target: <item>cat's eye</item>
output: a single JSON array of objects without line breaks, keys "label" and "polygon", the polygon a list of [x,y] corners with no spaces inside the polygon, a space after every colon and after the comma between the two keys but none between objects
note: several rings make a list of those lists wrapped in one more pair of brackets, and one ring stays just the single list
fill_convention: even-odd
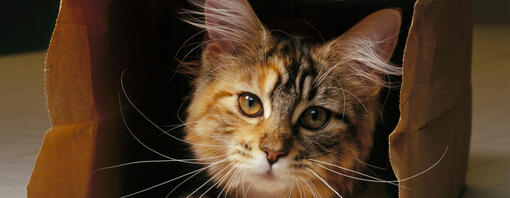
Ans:
[{"label": "cat's eye", "polygon": [[321,107],[318,107],[314,106],[305,110],[300,117],[300,122],[301,126],[307,129],[312,130],[318,130],[324,128],[328,123],[330,118],[331,112]]},{"label": "cat's eye", "polygon": [[240,110],[245,116],[252,117],[257,117],[262,115],[263,113],[263,107],[261,102],[259,98],[253,94],[244,92],[246,93],[241,93],[238,97],[238,105]]}]

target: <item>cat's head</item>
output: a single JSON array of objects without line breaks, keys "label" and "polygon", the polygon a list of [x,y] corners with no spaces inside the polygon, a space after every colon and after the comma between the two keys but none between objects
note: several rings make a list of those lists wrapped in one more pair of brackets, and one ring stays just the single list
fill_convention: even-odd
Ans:
[{"label": "cat's head", "polygon": [[401,21],[400,11],[390,9],[379,11],[367,17],[341,36],[323,44],[311,45],[292,37],[285,38],[274,35],[263,26],[246,0],[207,0],[203,6],[205,23],[196,25],[203,26],[207,31],[208,39],[202,54],[200,70],[194,82],[194,90],[186,121],[186,140],[191,143],[192,150],[198,159],[208,164],[208,174],[222,187],[232,190],[243,186],[259,193],[287,193],[292,189],[298,189],[311,196],[313,189],[325,197],[334,193],[329,186],[341,193],[349,193],[353,187],[353,181],[338,174],[354,175],[344,169],[360,171],[372,148],[372,138],[376,121],[381,109],[378,99],[379,92],[384,85],[385,74],[399,74],[401,70],[388,64],[396,44]]}]

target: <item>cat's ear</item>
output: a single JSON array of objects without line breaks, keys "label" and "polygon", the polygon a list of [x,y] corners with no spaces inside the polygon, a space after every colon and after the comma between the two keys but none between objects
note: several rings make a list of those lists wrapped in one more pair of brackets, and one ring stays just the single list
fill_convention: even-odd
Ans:
[{"label": "cat's ear", "polygon": [[335,63],[343,64],[341,66],[347,66],[355,71],[354,73],[359,77],[363,86],[371,92],[377,92],[385,84],[384,79],[385,75],[401,75],[401,68],[393,66],[388,63],[392,55],[397,43],[400,30],[402,16],[400,11],[396,9],[384,9],[371,14],[363,19],[341,36],[319,47],[319,53],[322,53],[329,60],[333,62],[332,66],[340,66]]},{"label": "cat's ear", "polygon": [[215,47],[213,52],[221,52],[236,53],[240,51],[250,49],[254,47],[264,39],[265,29],[247,0],[206,0],[204,5],[205,25],[209,39],[208,43],[214,43],[210,46]]},{"label": "cat's ear", "polygon": [[330,43],[331,47],[337,48],[342,51],[351,50],[350,47],[360,45],[361,49],[365,48],[372,51],[381,59],[388,62],[392,55],[397,42],[401,24],[401,12],[396,9],[384,9],[371,14],[363,19],[341,36]]}]

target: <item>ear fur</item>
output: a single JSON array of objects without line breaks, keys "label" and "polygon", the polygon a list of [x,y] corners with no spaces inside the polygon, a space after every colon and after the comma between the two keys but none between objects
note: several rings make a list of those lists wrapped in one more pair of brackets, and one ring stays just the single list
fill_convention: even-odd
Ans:
[{"label": "ear fur", "polygon": [[348,66],[355,71],[356,75],[361,82],[366,91],[371,92],[370,95],[377,95],[380,89],[384,86],[390,85],[384,81],[384,75],[401,75],[401,67],[397,67],[388,63],[392,55],[397,43],[401,24],[401,12],[396,9],[384,9],[371,14],[363,19],[341,36],[320,47],[319,52],[329,59],[335,62],[330,67],[339,67]]},{"label": "ear fur", "polygon": [[349,30],[334,42],[358,42],[364,40],[372,43],[372,46],[367,46],[374,49],[379,57],[386,62],[391,58],[394,49],[397,43],[401,24],[401,12],[396,9],[384,9],[371,14],[366,17]]},{"label": "ear fur", "polygon": [[265,29],[247,0],[206,0],[204,5],[205,25],[210,41],[218,43],[224,52],[236,53],[243,50],[248,50],[252,48],[263,39],[265,33]]},{"label": "ear fur", "polygon": [[195,6],[203,11],[188,10],[183,13],[196,17],[187,17],[184,21],[192,25],[205,29],[207,33],[201,61],[201,67],[202,73],[221,65],[230,64],[238,58],[249,57],[255,56],[260,46],[266,40],[267,31],[256,15],[250,4],[247,0],[188,0]]}]

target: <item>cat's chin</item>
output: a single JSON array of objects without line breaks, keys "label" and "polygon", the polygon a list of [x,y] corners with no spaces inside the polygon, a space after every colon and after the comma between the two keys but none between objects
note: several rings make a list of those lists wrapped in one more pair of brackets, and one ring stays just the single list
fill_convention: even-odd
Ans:
[{"label": "cat's chin", "polygon": [[290,181],[287,180],[272,173],[268,172],[264,173],[261,173],[251,174],[249,180],[247,177],[246,181],[252,188],[259,192],[266,193],[270,193],[272,194],[280,192],[286,192],[290,186]]}]

